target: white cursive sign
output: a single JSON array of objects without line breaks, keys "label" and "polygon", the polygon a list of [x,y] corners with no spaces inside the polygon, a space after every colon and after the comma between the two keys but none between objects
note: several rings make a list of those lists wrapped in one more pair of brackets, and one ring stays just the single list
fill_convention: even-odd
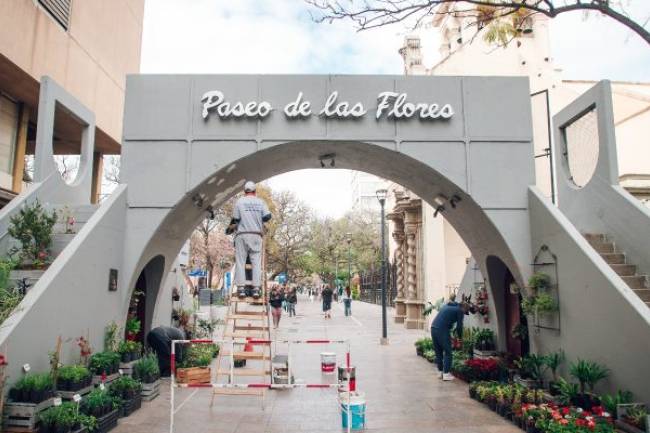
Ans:
[{"label": "white cursive sign", "polygon": [[[377,105],[375,113],[375,119],[386,118],[396,120],[412,118],[418,118],[422,120],[449,119],[453,117],[454,111],[451,104],[425,103],[421,102],[415,103],[407,100],[408,94],[390,91],[380,92],[377,98]],[[273,110],[271,103],[264,101],[260,102],[252,101],[244,103],[239,101],[232,103],[225,100],[224,93],[218,90],[205,92],[201,99],[203,103],[202,116],[205,120],[212,112],[221,118],[266,118]],[[317,112],[320,117],[339,119],[352,119],[364,117],[368,111],[361,102],[351,102],[339,99],[339,91],[332,91],[326,99],[323,107]],[[283,112],[287,118],[307,118],[313,115],[312,103],[304,98],[303,92],[299,92],[296,98],[285,106]]]}]

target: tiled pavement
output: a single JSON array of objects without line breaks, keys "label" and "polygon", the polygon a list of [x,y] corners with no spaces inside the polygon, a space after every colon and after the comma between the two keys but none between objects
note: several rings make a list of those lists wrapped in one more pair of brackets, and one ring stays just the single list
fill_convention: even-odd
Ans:
[{"label": "tiled pavement", "polygon": [[[325,320],[320,313],[318,303],[301,298],[297,307],[298,317],[290,318],[284,316],[276,338],[303,339],[307,338],[350,339],[352,343],[352,363],[357,366],[358,389],[366,393],[367,405],[367,430],[374,433],[511,433],[522,431],[467,396],[467,385],[461,382],[442,382],[434,376],[434,367],[423,359],[416,356],[413,342],[423,335],[423,331],[407,331],[400,325],[389,324],[389,346],[379,346],[381,307],[359,302],[353,302],[353,317],[344,317],[341,303],[333,305],[333,319]],[[239,396],[218,396],[213,409],[209,408],[211,394],[209,389],[178,389],[175,400],[177,408],[174,433],[227,433],[332,432],[341,431],[341,419],[334,390],[302,389],[271,391],[267,394],[264,411],[259,397]],[[162,395],[152,402],[143,404],[143,408],[131,416],[121,420],[115,433],[158,433],[169,432],[170,393],[168,381],[163,383]],[[294,347],[295,378],[310,382],[332,381],[332,377],[321,375],[319,371],[319,352],[336,349],[311,346]],[[393,313],[389,309],[389,320]]]}]

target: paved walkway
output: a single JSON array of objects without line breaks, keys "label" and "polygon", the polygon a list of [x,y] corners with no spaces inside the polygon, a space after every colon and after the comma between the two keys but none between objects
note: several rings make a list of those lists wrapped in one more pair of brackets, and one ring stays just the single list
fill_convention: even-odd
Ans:
[{"label": "paved walkway", "polygon": [[[319,303],[300,298],[297,310],[298,316],[294,318],[283,317],[276,338],[304,339],[309,338],[338,339],[346,338],[352,340],[352,363],[358,367],[357,378],[358,390],[365,392],[367,403],[367,430],[374,433],[516,433],[521,431],[468,396],[466,384],[459,381],[443,382],[435,378],[433,366],[415,354],[414,341],[424,335],[422,331],[407,331],[400,325],[389,324],[389,346],[380,346],[381,320],[381,307],[360,302],[353,302],[353,317],[343,317],[342,304],[333,304],[333,319],[325,320],[319,312]],[[176,425],[174,433],[228,433],[341,432],[341,418],[334,390],[302,389],[271,391],[266,396],[266,408],[262,410],[259,397],[239,396],[218,396],[214,407],[209,409],[210,389],[180,389],[176,395]],[[128,418],[122,420],[115,433],[161,433],[169,431],[169,382],[166,381],[161,396],[152,402],[143,404],[143,408]],[[319,352],[333,348],[309,346],[295,351],[296,378],[307,382],[332,380],[332,376],[320,375]],[[389,320],[393,313],[389,309]]]}]

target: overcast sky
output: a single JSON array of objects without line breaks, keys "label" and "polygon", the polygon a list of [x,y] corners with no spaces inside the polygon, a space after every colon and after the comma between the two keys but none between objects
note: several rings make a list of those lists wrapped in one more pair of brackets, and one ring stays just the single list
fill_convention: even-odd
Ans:
[{"label": "overcast sky", "polygon": [[[399,26],[357,33],[351,23],[315,24],[310,18],[308,8],[302,0],[146,0],[141,69],[141,73],[310,73],[401,74],[403,70],[401,59],[397,52],[407,31]],[[637,36],[612,20],[595,16],[585,19],[580,12],[554,19],[551,32],[552,50],[556,65],[562,68],[566,79],[600,79],[650,81],[650,47]],[[342,170],[305,170],[277,176],[268,181],[273,188],[293,190],[319,212],[333,216],[342,215],[350,205],[350,175]],[[630,10],[636,17],[650,17],[650,0],[630,0]],[[434,61],[436,42],[423,40],[429,64]]]}]

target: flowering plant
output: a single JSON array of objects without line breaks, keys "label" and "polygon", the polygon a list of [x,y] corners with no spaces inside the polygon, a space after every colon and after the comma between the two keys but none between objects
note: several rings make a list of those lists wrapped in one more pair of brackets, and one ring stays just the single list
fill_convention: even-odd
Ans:
[{"label": "flowering plant", "polygon": [[614,432],[611,414],[605,412],[601,406],[594,406],[591,411],[587,411],[580,408],[569,406],[559,406],[552,404],[523,404],[522,411],[528,425],[534,426],[542,431],[549,433],[585,433],[589,432],[606,433]]}]

